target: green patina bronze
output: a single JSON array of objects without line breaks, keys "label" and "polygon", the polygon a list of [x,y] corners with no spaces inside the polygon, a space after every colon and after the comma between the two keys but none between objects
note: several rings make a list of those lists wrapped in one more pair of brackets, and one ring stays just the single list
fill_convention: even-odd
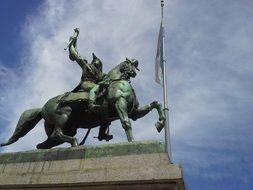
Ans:
[{"label": "green patina bronze", "polygon": [[48,137],[45,141],[37,145],[37,149],[48,149],[68,141],[73,147],[78,145],[77,139],[74,137],[78,128],[83,128],[90,129],[96,127],[100,127],[98,139],[108,141],[114,137],[108,133],[108,128],[113,120],[120,119],[122,126],[125,131],[128,141],[134,141],[130,119],[136,120],[148,114],[153,109],[157,109],[159,116],[159,121],[155,124],[159,133],[165,125],[165,118],[162,106],[156,100],[148,105],[140,107],[134,90],[132,87],[130,79],[136,76],[138,68],[138,61],[134,59],[127,59],[119,64],[106,74],[102,73],[102,61],[93,54],[93,59],[90,65],[86,59],[79,55],[76,45],[79,29],[75,29],[74,35],[70,38],[70,42],[68,47],[69,51],[69,56],[71,60],[77,62],[83,72],[80,83],[73,91],[52,98],[41,108],[35,108],[24,111],[20,118],[13,134],[7,142],[0,145],[3,146],[9,145],[15,142],[20,138],[26,135],[30,130],[34,128],[41,119],[44,119],[45,130]]}]

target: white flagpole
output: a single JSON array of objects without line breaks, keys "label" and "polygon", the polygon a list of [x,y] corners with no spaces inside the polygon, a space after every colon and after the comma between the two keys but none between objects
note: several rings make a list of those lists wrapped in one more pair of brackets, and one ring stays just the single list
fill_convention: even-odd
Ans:
[{"label": "white flagpole", "polygon": [[162,37],[162,51],[163,73],[163,88],[164,104],[164,108],[166,120],[165,127],[165,142],[166,150],[169,156],[170,162],[171,160],[171,150],[170,135],[169,120],[169,116],[168,99],[167,82],[167,75],[166,64],[165,47],[165,36],[164,19],[164,0],[161,0],[161,21],[163,30]]}]

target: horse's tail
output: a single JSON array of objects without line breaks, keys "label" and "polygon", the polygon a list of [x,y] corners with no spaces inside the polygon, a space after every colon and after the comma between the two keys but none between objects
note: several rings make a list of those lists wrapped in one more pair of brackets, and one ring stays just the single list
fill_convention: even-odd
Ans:
[{"label": "horse's tail", "polygon": [[19,119],[18,123],[14,132],[10,139],[6,142],[0,145],[0,146],[4,146],[9,145],[15,142],[20,138],[26,135],[29,131],[33,129],[36,125],[42,118],[42,108],[33,108],[35,109],[30,109],[23,112]]}]

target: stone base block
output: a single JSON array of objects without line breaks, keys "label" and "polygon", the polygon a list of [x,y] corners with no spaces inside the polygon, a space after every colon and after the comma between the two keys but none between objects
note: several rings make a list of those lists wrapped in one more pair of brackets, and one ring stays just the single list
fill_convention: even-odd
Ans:
[{"label": "stone base block", "polygon": [[0,154],[0,189],[66,189],[111,190],[137,190],[141,189],[150,190],[185,190],[182,174],[182,168],[178,165],[170,164],[168,156],[164,151],[164,144],[156,141],[148,141],[144,142],[122,143],[90,147],[82,146],[74,148],[58,148],[47,150],[38,150],[14,153],[10,153]]}]

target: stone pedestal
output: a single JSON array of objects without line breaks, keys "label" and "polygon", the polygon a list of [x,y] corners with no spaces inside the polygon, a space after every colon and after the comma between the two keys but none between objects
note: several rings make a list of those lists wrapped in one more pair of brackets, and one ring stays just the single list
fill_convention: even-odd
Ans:
[{"label": "stone pedestal", "polygon": [[0,189],[74,189],[101,190],[137,190],[141,189],[150,190],[185,190],[182,174],[182,168],[178,165],[170,164],[167,154],[164,151],[164,144],[156,141],[148,141],[144,142],[122,143],[98,146],[82,146],[74,148],[58,148],[47,150],[38,150],[14,153],[10,153],[0,154]]}]

